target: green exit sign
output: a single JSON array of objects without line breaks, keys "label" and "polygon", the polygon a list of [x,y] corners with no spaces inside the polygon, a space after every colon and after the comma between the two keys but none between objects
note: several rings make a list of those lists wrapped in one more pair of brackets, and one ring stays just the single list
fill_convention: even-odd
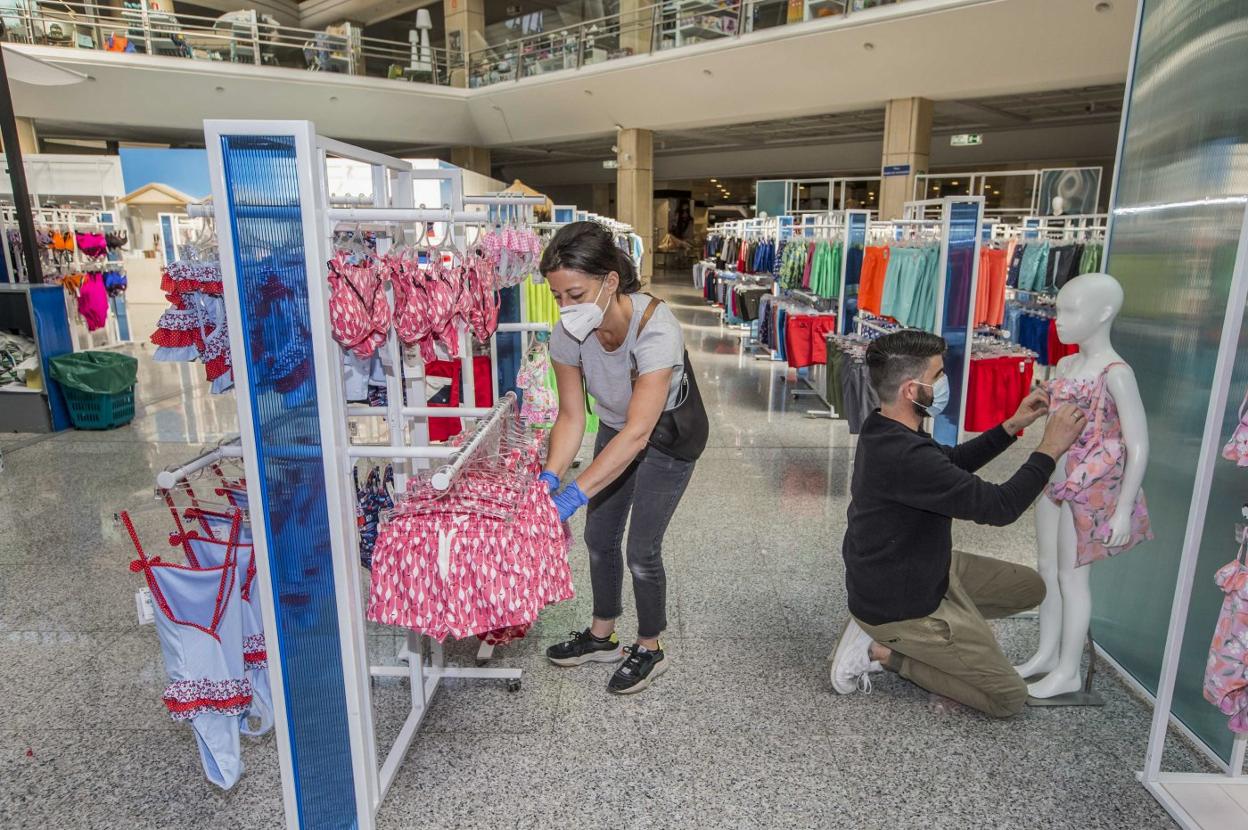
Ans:
[{"label": "green exit sign", "polygon": [[951,136],[951,146],[974,146],[983,144],[983,138],[982,134],[959,134]]}]

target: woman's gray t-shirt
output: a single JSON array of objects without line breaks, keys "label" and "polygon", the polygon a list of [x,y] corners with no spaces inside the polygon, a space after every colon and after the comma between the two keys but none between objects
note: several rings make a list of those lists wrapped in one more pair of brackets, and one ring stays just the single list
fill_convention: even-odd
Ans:
[{"label": "woman's gray t-shirt", "polygon": [[592,333],[580,344],[566,332],[560,323],[554,327],[551,336],[551,356],[556,363],[581,367],[589,393],[595,398],[595,412],[606,425],[618,430],[625,425],[632,392],[631,370],[635,367],[639,375],[665,368],[673,369],[665,410],[673,408],[677,404],[684,368],[684,348],[682,331],[678,321],[666,304],[659,303],[638,339],[637,328],[651,298],[645,293],[627,295],[632,302],[632,315],[627,338],[617,349],[610,351],[604,349],[596,334]]}]

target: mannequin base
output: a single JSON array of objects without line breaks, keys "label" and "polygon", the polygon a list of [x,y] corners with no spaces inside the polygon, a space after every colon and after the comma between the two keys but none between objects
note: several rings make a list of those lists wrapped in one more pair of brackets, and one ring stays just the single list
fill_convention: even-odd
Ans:
[{"label": "mannequin base", "polygon": [[1049,707],[1104,706],[1105,702],[1104,698],[1096,692],[1080,690],[1046,698],[1027,697],[1026,705],[1036,707]]}]

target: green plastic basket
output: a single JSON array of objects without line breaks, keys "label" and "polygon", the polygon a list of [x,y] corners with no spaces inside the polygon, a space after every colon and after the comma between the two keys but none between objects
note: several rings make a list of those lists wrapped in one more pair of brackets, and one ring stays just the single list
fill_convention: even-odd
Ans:
[{"label": "green plastic basket", "polygon": [[68,406],[71,420],[75,428],[86,430],[99,430],[112,429],[130,423],[135,415],[134,387],[119,393],[107,394],[84,392],[62,384],[61,388]]}]

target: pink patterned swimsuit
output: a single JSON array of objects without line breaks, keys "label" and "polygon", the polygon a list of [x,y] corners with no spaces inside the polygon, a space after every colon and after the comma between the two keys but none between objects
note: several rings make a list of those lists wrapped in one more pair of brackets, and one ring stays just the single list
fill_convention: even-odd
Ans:
[{"label": "pink patterned swimsuit", "polygon": [[[367,620],[408,628],[439,640],[489,634],[532,624],[544,606],[574,597],[567,555],[570,545],[544,483],[534,481],[526,488],[514,517],[507,521],[457,507],[451,494],[444,509],[397,516],[381,527],[373,553]],[[485,480],[464,485],[481,496],[488,496],[492,485]],[[500,501],[516,497],[499,492]]]},{"label": "pink patterned swimsuit", "polygon": [[1109,536],[1112,517],[1119,500],[1126,461],[1126,454],[1118,412],[1113,397],[1104,391],[1109,369],[1122,363],[1115,363],[1105,367],[1095,379],[1057,377],[1050,385],[1050,411],[1067,402],[1076,405],[1088,419],[1089,425],[1066,455],[1065,480],[1046,487],[1045,493],[1053,503],[1070,503],[1077,537],[1077,566],[1082,566],[1122,553],[1140,542],[1153,539],[1144,495],[1141,488],[1134,505],[1130,538],[1127,543],[1119,547],[1107,547],[1104,542]]}]

